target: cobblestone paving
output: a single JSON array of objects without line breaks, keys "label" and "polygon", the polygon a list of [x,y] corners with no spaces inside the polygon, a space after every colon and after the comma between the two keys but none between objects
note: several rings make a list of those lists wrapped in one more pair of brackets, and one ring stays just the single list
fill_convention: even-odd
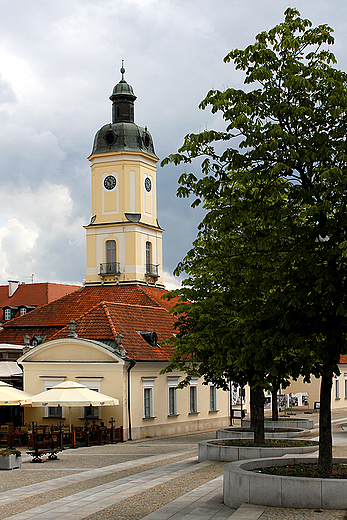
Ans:
[{"label": "cobblestone paving", "polygon": [[268,507],[265,511],[259,518],[259,520],[327,520],[346,520],[347,516],[346,511],[342,510],[317,510],[293,509],[289,508],[285,509],[281,508],[276,508]]},{"label": "cobblestone paving", "polygon": [[[223,473],[223,463],[208,463],[204,465],[196,465],[197,442],[215,437],[215,431],[127,442],[122,444],[98,446],[65,451],[59,454],[60,461],[46,461],[42,464],[31,464],[28,456],[23,457],[24,462],[20,470],[6,471],[1,472],[0,485],[0,519],[23,520],[29,516],[43,518],[51,520],[49,504],[57,508],[61,501],[71,503],[79,500],[83,505],[83,497],[89,494],[91,499],[96,490],[114,486],[114,491],[108,502],[95,504],[90,500],[90,511],[86,506],[78,513],[61,513],[54,517],[63,520],[82,518],[89,520],[139,520],[165,506],[171,508],[171,503],[188,493],[202,485],[213,481]],[[347,511],[329,510],[301,510],[267,507],[258,519],[263,520],[347,520]],[[340,425],[335,424],[333,429],[338,444],[333,448],[333,456],[347,456],[347,431],[345,436]],[[149,470],[155,472],[153,479],[136,487],[136,479]],[[234,511],[225,507],[218,518],[227,518]],[[334,419],[345,418],[347,424],[347,409],[339,414],[334,414]],[[6,498],[8,493],[17,493],[17,499]],[[173,472],[159,469],[172,465]],[[123,483],[128,482],[125,493]],[[175,468],[182,468],[176,475]],[[319,434],[315,431],[313,437]]]}]

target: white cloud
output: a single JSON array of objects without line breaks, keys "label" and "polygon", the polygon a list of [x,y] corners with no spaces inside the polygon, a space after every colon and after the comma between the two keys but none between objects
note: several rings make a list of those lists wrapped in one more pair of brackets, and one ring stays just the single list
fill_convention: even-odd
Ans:
[{"label": "white cloud", "polygon": [[164,271],[163,275],[164,277],[164,281],[165,287],[167,290],[171,290],[180,288],[181,287],[181,283],[182,277],[176,277],[169,273]]},{"label": "white cloud", "polygon": [[82,261],[84,250],[84,233],[82,220],[75,215],[74,207],[68,186],[45,183],[34,191],[29,188],[17,190],[1,190],[0,195],[0,204],[2,216],[0,223],[0,253],[1,267],[0,271],[1,283],[5,283],[8,278],[15,278],[21,280],[33,273],[37,281],[64,281],[78,279],[78,271],[77,267]]}]

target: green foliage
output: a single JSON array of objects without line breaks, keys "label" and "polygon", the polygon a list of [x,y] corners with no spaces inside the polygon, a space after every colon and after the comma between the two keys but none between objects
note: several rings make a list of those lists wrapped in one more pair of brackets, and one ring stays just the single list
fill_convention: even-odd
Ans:
[{"label": "green foliage", "polygon": [[5,448],[0,451],[0,455],[5,456],[10,456],[12,454],[16,455],[16,457],[21,456],[21,452],[18,450],[14,448],[7,448],[9,447]]},{"label": "green foliage", "polygon": [[[330,377],[337,372],[340,354],[347,351],[346,288],[347,258],[347,74],[335,68],[336,60],[328,48],[334,41],[331,28],[324,24],[314,28],[309,20],[301,19],[298,10],[289,7],[282,23],[256,36],[255,43],[243,50],[233,49],[225,58],[225,62],[233,62],[236,68],[244,72],[244,89],[211,90],[199,106],[223,115],[225,131],[207,130],[198,134],[188,134],[177,154],[170,155],[161,163],[187,164],[201,158],[201,179],[191,173],[183,173],[179,180],[178,197],[194,196],[193,207],[202,203],[207,212],[192,248],[176,269],[175,274],[187,273],[182,289],[172,292],[168,297],[179,296],[180,301],[174,309],[179,332],[174,341],[174,355],[167,371],[177,368],[187,372],[186,384],[193,375],[200,375],[223,386],[229,378],[238,383],[250,382],[251,387],[264,386],[302,374],[308,380],[311,375]],[[227,145],[222,153],[217,153],[221,143]]]}]

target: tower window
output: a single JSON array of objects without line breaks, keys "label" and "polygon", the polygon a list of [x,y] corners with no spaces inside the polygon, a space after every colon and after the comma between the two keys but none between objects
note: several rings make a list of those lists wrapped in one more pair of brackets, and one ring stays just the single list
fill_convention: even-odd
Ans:
[{"label": "tower window", "polygon": [[117,259],[116,244],[116,240],[107,240],[106,243],[106,263],[100,263],[100,276],[102,277],[106,275],[119,275],[121,271],[120,270],[120,263],[116,261]]},{"label": "tower window", "polygon": [[116,241],[114,240],[110,240],[106,241],[106,272],[111,274],[116,272],[116,266],[117,268],[116,261]]},{"label": "tower window", "polygon": [[151,251],[151,242],[146,241],[146,272],[148,272],[148,268],[149,268],[152,262],[151,261],[151,256],[152,258]]},{"label": "tower window", "polygon": [[151,242],[147,241],[146,244],[146,268],[145,266],[146,271],[145,271],[147,276],[154,277],[158,278],[158,265],[154,265],[152,262],[152,246]]}]

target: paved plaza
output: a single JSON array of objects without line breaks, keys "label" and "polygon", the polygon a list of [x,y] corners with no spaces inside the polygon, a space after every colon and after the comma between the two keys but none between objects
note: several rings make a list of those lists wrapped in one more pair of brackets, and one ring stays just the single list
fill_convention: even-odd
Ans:
[{"label": "paved plaza", "polygon": [[[10,471],[2,471],[0,479],[0,519],[23,520],[35,519],[40,520],[77,520],[81,519],[96,520],[112,519],[123,520],[229,520],[280,520],[317,519],[322,520],[347,519],[347,511],[326,511],[298,510],[257,506],[244,504],[236,511],[225,506],[222,501],[223,463],[206,461],[197,463],[197,441],[215,438],[215,431],[177,436],[154,438],[111,445],[106,445],[66,450],[59,454],[59,460],[47,460],[41,464],[33,464],[24,451],[22,468]],[[334,454],[347,457],[347,431],[342,430],[341,423],[347,422],[347,411],[333,415]]]}]

